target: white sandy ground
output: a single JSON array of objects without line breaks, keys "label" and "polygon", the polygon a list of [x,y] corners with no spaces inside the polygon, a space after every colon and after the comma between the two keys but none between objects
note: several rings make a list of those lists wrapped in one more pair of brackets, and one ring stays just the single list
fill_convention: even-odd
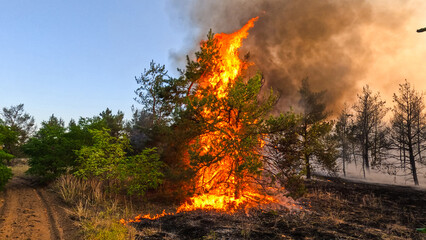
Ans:
[{"label": "white sandy ground", "polygon": [[[361,162],[358,162],[356,166],[354,162],[351,163],[346,166],[346,177],[343,176],[342,165],[340,161],[338,176],[347,179],[365,182],[386,184],[390,184],[404,186],[410,186],[415,188],[424,189],[426,190],[426,166],[417,163],[418,170],[417,176],[419,181],[419,186],[415,186],[413,180],[412,174],[410,169],[406,169],[404,174],[404,170],[395,168],[388,171],[385,169],[380,170],[376,169],[370,169],[369,173],[366,170],[366,177],[364,178]],[[320,172],[320,174],[326,174],[321,172]]]}]

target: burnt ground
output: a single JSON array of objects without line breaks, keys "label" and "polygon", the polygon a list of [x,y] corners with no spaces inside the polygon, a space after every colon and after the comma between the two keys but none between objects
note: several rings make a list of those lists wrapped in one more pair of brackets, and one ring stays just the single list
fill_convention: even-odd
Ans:
[{"label": "burnt ground", "polygon": [[274,239],[426,239],[426,233],[419,233],[416,228],[426,228],[426,191],[409,187],[353,182],[336,178],[311,180],[306,182],[308,194],[299,200],[305,210],[291,213],[287,211],[264,211],[252,212],[250,216],[243,214],[230,215],[211,212],[191,212],[162,217],[156,220],[145,220],[132,224],[138,231],[137,239],[259,239],[263,240]]}]

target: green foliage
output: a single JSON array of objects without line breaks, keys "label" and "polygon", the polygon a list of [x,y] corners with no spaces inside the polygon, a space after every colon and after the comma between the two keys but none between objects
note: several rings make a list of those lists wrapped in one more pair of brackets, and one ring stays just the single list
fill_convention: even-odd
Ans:
[{"label": "green foliage", "polygon": [[135,92],[137,96],[135,100],[142,105],[142,111],[149,114],[150,120],[150,125],[167,124],[173,120],[173,116],[176,112],[183,102],[183,99],[186,93],[186,88],[187,82],[184,77],[176,78],[170,77],[164,65],[157,64],[151,60],[149,69],[144,69],[144,71],[139,78],[135,78],[140,87],[137,88]]},{"label": "green foliage", "polygon": [[303,78],[301,87],[299,91],[301,97],[299,103],[303,110],[304,122],[307,122],[304,124],[312,124],[324,120],[328,116],[328,112],[326,112],[326,106],[324,102],[324,98],[326,93],[325,91],[316,92],[312,91],[309,83],[308,78]]},{"label": "green foliage", "polygon": [[[218,98],[210,88],[198,88],[199,96],[191,98],[187,106],[187,110],[192,117],[190,119],[191,127],[198,130],[199,135],[195,137],[189,147],[190,163],[194,171],[198,171],[204,167],[220,162],[224,157],[231,159],[232,163],[228,171],[227,176],[235,176],[237,186],[242,178],[248,174],[253,175],[257,175],[261,173],[262,163],[260,151],[262,143],[262,138],[260,130],[266,115],[276,101],[276,97],[272,93],[265,99],[259,100],[258,98],[262,85],[262,74],[258,74],[246,81],[241,78],[236,80],[234,84],[229,86],[228,91],[225,97]],[[215,133],[220,134],[220,137],[214,138],[208,147],[203,139],[203,133]],[[206,111],[211,113],[207,115],[202,113]]]},{"label": "green foliage", "polygon": [[190,138],[187,131],[190,127],[180,121],[182,109],[185,109],[185,102],[188,92],[188,80],[182,75],[177,78],[170,77],[165,69],[165,66],[151,62],[149,68],[144,70],[140,77],[135,79],[139,86],[135,92],[137,96],[135,100],[141,104],[142,110],[133,109],[133,118],[128,128],[130,133],[130,142],[135,154],[141,153],[145,148],[156,148],[164,168],[166,179],[164,186],[174,195],[179,195],[186,191],[178,189],[190,176],[185,169],[183,159],[183,154],[186,148],[186,144]]},{"label": "green foliage", "polygon": [[72,172],[77,169],[77,156],[75,151],[79,150],[84,146],[92,146],[94,142],[91,130],[110,128],[109,135],[118,136],[123,130],[123,113],[119,112],[114,116],[108,108],[98,116],[91,118],[81,118],[77,123],[71,119],[68,127],[66,128],[63,121],[53,116],[47,122],[43,122],[42,126],[35,136],[28,141],[23,147],[24,152],[30,157],[28,173],[40,177],[44,181],[49,181],[54,179],[68,171]]},{"label": "green foliage", "polygon": [[156,152],[156,148],[148,148],[143,150],[140,154],[134,156],[128,157],[124,163],[120,165],[120,179],[126,183],[128,192],[130,194],[136,193],[142,195],[149,189],[155,189],[162,183],[162,179],[164,175],[161,170],[163,163],[159,160],[159,156]]},{"label": "green foliage", "polygon": [[15,156],[9,153],[10,149],[18,143],[18,139],[19,133],[16,131],[12,130],[12,128],[8,126],[4,125],[0,122],[0,162],[6,161],[8,163]]},{"label": "green foliage", "polygon": [[97,128],[98,129],[106,128],[110,130],[110,135],[116,137],[117,137],[121,134],[124,129],[124,124],[123,120],[124,116],[124,113],[118,110],[116,115],[112,114],[112,112],[108,107],[107,109],[99,114],[99,117],[94,117],[92,121],[99,122],[100,127],[99,125]]},{"label": "green foliage", "polygon": [[162,164],[155,149],[146,149],[140,154],[133,156],[127,156],[126,150],[129,150],[129,141],[126,135],[122,135],[118,137],[111,136],[108,129],[101,130],[88,130],[93,136],[94,144],[91,146],[85,146],[76,152],[79,165],[78,169],[74,174],[79,177],[86,178],[97,178],[106,181],[116,182],[116,187],[127,188],[128,193],[132,194],[136,193],[142,195],[149,189],[157,188],[162,181],[163,173],[161,172]]},{"label": "green foliage", "polygon": [[8,162],[15,157],[13,156],[15,155],[10,154],[3,150],[3,145],[4,143],[8,143],[15,142],[17,139],[17,133],[13,131],[8,127],[3,125],[1,125],[1,120],[0,122],[0,191],[4,189],[5,184],[9,181],[8,180],[12,178],[12,173],[11,169],[4,165],[4,162]]},{"label": "green foliage", "polygon": [[335,142],[331,135],[332,123],[321,121],[313,122],[306,127],[306,117],[302,114],[296,114],[292,111],[289,111],[276,117],[271,117],[265,122],[264,131],[268,136],[266,140],[266,149],[265,160],[268,166],[267,169],[273,181],[279,181],[281,185],[285,186],[293,197],[300,197],[304,192],[304,187],[301,175],[306,173],[306,156],[310,157],[309,161],[315,161],[316,165],[334,173],[336,166],[336,149]]},{"label": "green foliage", "polygon": [[0,162],[0,190],[1,192],[4,188],[4,187],[8,181],[8,180],[12,178],[13,174],[11,169]]},{"label": "green foliage", "polygon": [[16,130],[15,132],[11,127],[5,125],[0,122],[0,144],[12,144],[17,143],[19,134]]},{"label": "green foliage", "polygon": [[288,190],[292,197],[300,197],[304,192],[304,188],[303,181],[301,177],[303,168],[303,143],[301,135],[303,119],[302,115],[297,114],[292,111],[289,111],[276,117],[270,117],[265,123],[265,128],[264,132],[269,135],[266,140],[266,153],[264,158],[267,166],[265,168],[268,172],[273,184],[276,180],[277,181]]},{"label": "green foliage", "polygon": [[13,157],[14,159],[14,155],[10,154],[3,150],[4,147],[3,146],[8,144],[12,144],[17,142],[18,133],[10,129],[10,127],[3,125],[2,126],[0,121],[0,164],[3,163],[5,162],[3,161],[9,162]]},{"label": "green foliage", "polygon": [[31,136],[34,132],[36,127],[34,117],[30,116],[29,114],[24,112],[24,104],[19,104],[19,105],[8,107],[10,108],[3,108],[1,114],[3,117],[3,124],[0,124],[9,127],[12,131],[16,133],[16,138],[12,141],[4,141],[6,151],[14,155],[19,156],[23,156],[20,148]]},{"label": "green foliage", "polygon": [[3,150],[0,150],[0,163],[3,163],[4,161],[8,162],[15,157],[14,156],[14,155],[8,153]]},{"label": "green foliage", "polygon": [[119,175],[119,170],[118,165],[122,162],[126,155],[125,151],[128,147],[128,140],[126,137],[118,138],[114,137],[109,134],[109,130],[104,129],[102,130],[89,130],[93,137],[94,143],[92,146],[84,146],[79,150],[76,151],[77,161],[79,165],[75,175],[85,178],[97,177],[103,180],[110,179],[116,179]]},{"label": "green foliage", "polygon": [[301,135],[303,156],[305,163],[305,168],[304,170],[308,179],[311,179],[311,171],[313,167],[312,161],[329,172],[334,172],[336,169],[337,149],[336,148],[337,144],[332,137],[331,133],[334,123],[326,121],[328,114],[326,111],[326,106],[324,102],[325,91],[317,92],[313,92],[310,87],[308,79],[303,79],[301,88],[298,90],[301,96],[300,105],[303,109]]},{"label": "green foliage", "polygon": [[337,154],[336,143],[331,134],[331,131],[333,127],[333,122],[317,122],[319,123],[312,124],[305,134],[304,143],[304,152],[305,156],[313,156],[313,160],[323,168],[331,172],[335,172]]},{"label": "green foliage", "polygon": [[35,136],[28,141],[23,147],[24,153],[30,156],[29,165],[30,167],[28,171],[29,174],[41,177],[41,180],[46,181],[52,180],[66,172],[67,168],[72,165],[72,152],[68,147],[68,142],[65,136],[65,129],[63,121],[52,115],[48,122],[42,122],[42,126]]}]

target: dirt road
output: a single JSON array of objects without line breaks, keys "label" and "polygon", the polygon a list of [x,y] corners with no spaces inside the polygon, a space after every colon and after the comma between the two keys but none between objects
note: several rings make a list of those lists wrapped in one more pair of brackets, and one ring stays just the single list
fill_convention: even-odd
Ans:
[{"label": "dirt road", "polygon": [[24,177],[18,167],[13,168],[14,172],[14,176],[6,186],[6,191],[2,193],[0,207],[0,239],[32,239],[36,240],[41,239],[79,239],[79,232],[78,228],[69,215],[66,208],[61,204],[59,198],[52,193],[48,192],[44,187],[34,185],[34,182],[29,179]]}]

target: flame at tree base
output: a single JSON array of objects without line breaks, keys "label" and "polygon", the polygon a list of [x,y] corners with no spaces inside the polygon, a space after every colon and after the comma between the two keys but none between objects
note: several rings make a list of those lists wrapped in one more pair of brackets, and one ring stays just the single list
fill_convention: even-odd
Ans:
[{"label": "flame at tree base", "polygon": [[[249,215],[250,210],[254,209],[259,210],[284,210],[292,212],[304,209],[296,203],[293,199],[282,196],[276,195],[275,196],[259,194],[258,193],[246,192],[247,195],[238,199],[227,196],[220,196],[209,194],[205,194],[190,198],[188,201],[177,208],[176,212],[166,212],[164,209],[162,213],[151,215],[152,214],[139,215],[134,218],[127,221],[123,219],[119,221],[125,225],[129,223],[136,223],[140,222],[144,219],[151,220],[155,220],[165,216],[175,215],[176,214],[195,211],[199,210],[208,212],[212,211],[213,212],[229,214],[244,213],[242,214]],[[280,191],[285,192],[282,188]]]},{"label": "flame at tree base", "polygon": [[222,211],[228,213],[234,213],[239,210],[244,210],[246,211],[253,207],[257,207],[261,204],[278,203],[279,201],[272,196],[264,195],[255,192],[249,191],[243,191],[241,197],[237,198],[233,196],[229,196],[213,194],[204,194],[196,196],[190,198],[188,202],[182,205],[177,209],[177,213],[181,212],[199,210],[209,210]]}]

